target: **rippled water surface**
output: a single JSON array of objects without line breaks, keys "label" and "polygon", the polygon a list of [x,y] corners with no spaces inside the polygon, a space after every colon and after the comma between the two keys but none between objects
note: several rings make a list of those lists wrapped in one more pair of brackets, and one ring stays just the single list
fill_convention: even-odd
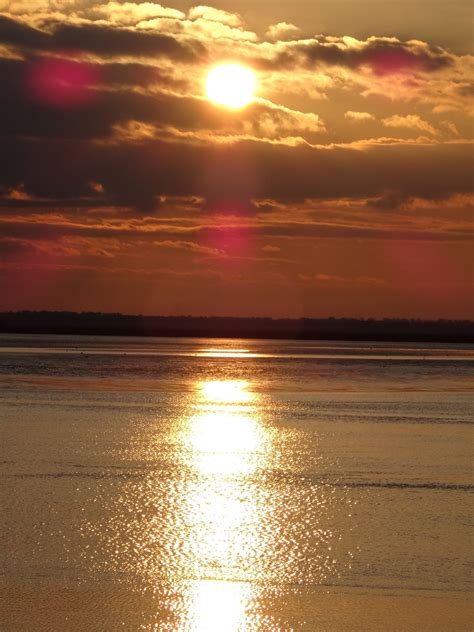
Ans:
[{"label": "rippled water surface", "polygon": [[233,340],[161,339],[0,335],[0,413],[2,438],[3,630],[156,630],[217,632],[301,630],[316,631],[365,630],[471,630],[470,596],[472,440],[474,353],[464,345],[420,345]]}]

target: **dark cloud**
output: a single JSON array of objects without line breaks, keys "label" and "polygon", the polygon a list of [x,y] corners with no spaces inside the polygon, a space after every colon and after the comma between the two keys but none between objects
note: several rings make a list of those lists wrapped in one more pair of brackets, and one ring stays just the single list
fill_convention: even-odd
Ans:
[{"label": "dark cloud", "polygon": [[461,83],[458,87],[458,94],[464,97],[470,97],[474,96],[474,81],[472,82],[467,82]]},{"label": "dark cloud", "polygon": [[390,191],[379,197],[367,201],[367,206],[380,210],[387,210],[389,211],[400,208],[402,206],[408,201],[408,198],[399,192],[394,191]]},{"label": "dark cloud", "polygon": [[166,57],[178,62],[189,63],[201,62],[206,53],[206,49],[202,43],[196,40],[179,40],[171,35],[145,31],[136,31],[115,26],[92,24],[58,24],[50,23],[47,31],[34,28],[22,22],[0,15],[0,42],[32,51],[57,51],[72,50],[77,52],[81,51],[111,57],[117,56]]},{"label": "dark cloud", "polygon": [[0,197],[0,209],[20,209],[24,210],[29,209],[35,210],[48,209],[46,210],[65,209],[87,209],[108,206],[110,203],[105,200],[97,198],[74,198],[44,199],[28,199],[5,197]]},{"label": "dark cloud", "polygon": [[377,74],[382,75],[400,72],[421,70],[427,72],[432,72],[451,65],[453,57],[441,48],[420,43],[404,42],[391,38],[382,38],[372,37],[356,44],[345,38],[332,38],[321,35],[306,41],[294,41],[279,45],[276,53],[272,56],[265,58],[256,58],[255,62],[261,67],[274,69],[303,66],[313,67],[321,64],[342,66],[352,69],[356,69],[364,65],[368,66]]},{"label": "dark cloud", "polygon": [[55,199],[59,198],[90,197],[90,182],[99,182],[114,203],[147,210],[152,208],[157,195],[194,195],[211,199],[232,200],[244,190],[246,196],[287,200],[381,197],[393,189],[402,198],[444,198],[456,193],[467,193],[473,189],[470,164],[471,147],[464,144],[372,146],[363,150],[340,148],[285,147],[254,141],[242,141],[229,146],[170,143],[157,140],[113,146],[71,140],[38,142],[25,140],[14,144],[4,143],[0,148],[0,184],[9,189],[23,185],[26,192],[36,197]]},{"label": "dark cloud", "polygon": [[147,87],[156,85],[176,88],[185,86],[185,82],[174,78],[164,71],[154,66],[137,63],[108,63],[95,66],[101,82],[107,85],[130,86],[136,86]]},{"label": "dark cloud", "polygon": [[8,237],[4,238],[0,238],[0,254],[5,257],[12,258],[20,257],[33,254],[36,252],[34,245],[24,240]]},{"label": "dark cloud", "polygon": [[71,92],[80,90],[80,100],[76,103],[62,103],[68,96],[60,76],[55,82],[55,77],[47,78],[50,83],[45,85],[53,95],[57,85],[63,92],[55,102],[49,93],[44,96],[36,89],[38,84],[37,76],[48,71],[48,60],[31,58],[25,61],[9,59],[0,59],[0,81],[3,89],[0,94],[0,134],[3,138],[25,136],[40,138],[101,138],[109,134],[113,125],[123,121],[135,120],[195,128],[202,123],[206,109],[210,113],[210,106],[195,99],[162,94],[153,95],[124,90],[99,90],[100,85],[110,88],[114,84],[126,85],[154,83],[171,83],[153,68],[136,64],[84,64],[69,60],[64,61],[70,72],[84,67],[87,72],[83,85],[71,86]]},{"label": "dark cloud", "polygon": [[46,48],[50,39],[48,34],[25,23],[0,14],[0,43],[7,44],[27,49],[37,49],[41,50]]},{"label": "dark cloud", "polygon": [[145,31],[136,31],[114,27],[94,25],[77,25],[61,24],[54,27],[51,37],[53,48],[60,50],[67,49],[87,51],[101,55],[114,56],[128,55],[135,56],[164,56],[177,61],[189,63],[202,61],[205,50],[204,45],[197,41],[189,42],[178,41],[174,36]]}]

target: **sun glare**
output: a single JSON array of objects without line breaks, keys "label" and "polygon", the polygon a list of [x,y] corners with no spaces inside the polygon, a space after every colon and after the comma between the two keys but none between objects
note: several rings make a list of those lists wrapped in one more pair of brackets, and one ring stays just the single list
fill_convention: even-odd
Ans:
[{"label": "sun glare", "polygon": [[211,69],[208,74],[206,84],[206,93],[209,100],[216,104],[233,109],[239,109],[251,103],[253,99],[256,86],[256,76],[252,70],[238,64],[225,64]]}]

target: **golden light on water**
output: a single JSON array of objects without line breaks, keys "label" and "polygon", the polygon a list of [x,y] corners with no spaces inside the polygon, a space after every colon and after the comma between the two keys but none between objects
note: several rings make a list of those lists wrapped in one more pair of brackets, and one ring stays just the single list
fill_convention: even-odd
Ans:
[{"label": "golden light on water", "polygon": [[[250,557],[261,548],[259,524],[262,518],[254,488],[248,485],[246,475],[254,473],[265,458],[266,438],[256,405],[257,395],[251,392],[249,383],[241,380],[210,380],[197,384],[199,397],[196,407],[196,414],[190,418],[184,440],[189,445],[192,465],[201,480],[185,498],[186,512],[190,516],[191,524],[187,537],[197,563],[194,572],[198,577],[211,569],[214,576],[238,576],[249,563]],[[192,581],[188,597],[189,609],[186,616],[186,623],[193,632],[236,632],[245,624],[250,595],[249,586],[244,582],[213,579]]]},{"label": "golden light on water", "polygon": [[227,404],[239,404],[252,401],[255,395],[248,391],[249,383],[242,380],[213,380],[200,383],[199,388],[206,404],[214,404],[218,403]]},{"label": "golden light on water", "polygon": [[258,357],[258,354],[250,353],[249,349],[235,348],[230,349],[210,348],[206,348],[199,351],[197,355],[200,357],[221,358],[251,358]]},{"label": "golden light on water", "polygon": [[215,67],[209,71],[206,82],[206,93],[209,100],[214,103],[232,109],[239,109],[251,103],[253,99],[257,84],[255,73],[250,69],[239,64],[225,64]]},{"label": "golden light on water", "polygon": [[191,598],[191,608],[192,614],[190,618],[192,632],[235,632],[244,628],[246,606],[249,596],[249,586],[243,583],[220,581],[208,581],[195,582],[192,589]]},{"label": "golden light on water", "polygon": [[256,466],[256,461],[265,442],[265,434],[257,413],[256,402],[257,395],[249,390],[250,384],[243,380],[209,380],[198,384],[199,399],[197,406],[197,414],[190,418],[186,440],[193,454],[193,463],[201,473],[207,474],[214,473],[247,473]]},{"label": "golden light on water", "polygon": [[[227,362],[222,369],[218,360],[212,379],[196,381],[179,414],[168,419],[156,417],[156,422],[139,426],[138,439],[130,454],[137,458],[137,448],[147,451],[140,456],[153,465],[149,475],[139,479],[133,478],[120,497],[115,521],[100,529],[112,549],[107,559],[110,567],[137,577],[153,589],[156,585],[161,595],[157,620],[170,622],[176,632],[234,632],[247,629],[279,630],[278,624],[267,621],[265,591],[260,588],[267,581],[277,584],[311,578],[315,583],[326,581],[338,559],[331,550],[334,540],[331,515],[332,491],[302,478],[296,497],[294,478],[282,478],[280,464],[285,464],[285,441],[293,442],[294,430],[277,435],[269,420],[271,400],[261,393],[261,383],[256,379],[237,379],[239,372],[229,373]],[[236,379],[218,379],[221,374]]]}]

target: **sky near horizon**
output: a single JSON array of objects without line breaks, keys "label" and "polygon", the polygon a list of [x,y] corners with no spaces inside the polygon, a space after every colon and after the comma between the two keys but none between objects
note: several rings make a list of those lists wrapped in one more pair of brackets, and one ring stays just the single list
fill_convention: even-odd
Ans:
[{"label": "sky near horizon", "polygon": [[[81,0],[0,1],[0,310],[39,309],[136,313],[253,316],[474,318],[472,131],[473,101],[472,4],[464,1],[406,0],[259,0],[227,0],[206,6],[180,0],[168,4]],[[240,109],[225,108],[207,98],[205,87],[208,70],[231,61],[253,70],[257,85],[253,101]]]}]

